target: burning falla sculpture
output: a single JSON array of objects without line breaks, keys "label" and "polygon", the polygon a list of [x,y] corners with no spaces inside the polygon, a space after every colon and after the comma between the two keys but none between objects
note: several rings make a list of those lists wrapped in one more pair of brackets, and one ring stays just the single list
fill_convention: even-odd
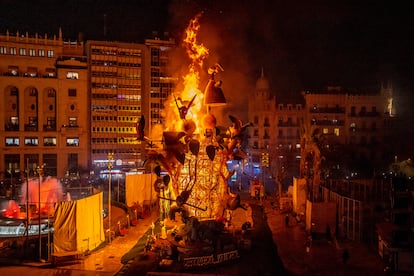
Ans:
[{"label": "burning falla sculpture", "polygon": [[204,93],[198,89],[199,71],[208,51],[202,44],[197,44],[196,35],[199,26],[197,17],[191,21],[186,31],[187,36],[184,40],[188,55],[192,62],[189,67],[189,72],[183,78],[183,88],[178,88],[164,104],[166,122],[161,133],[157,136],[151,133],[147,137],[144,133],[145,125],[145,118],[141,118],[137,125],[137,134],[139,139],[148,143],[146,164],[153,168],[154,173],[158,176],[154,183],[155,189],[159,194],[160,218],[162,222],[163,230],[161,236],[170,242],[171,247],[175,246],[183,257],[209,255],[213,253],[222,252],[223,244],[233,238],[222,237],[227,234],[231,236],[229,232],[224,231],[229,224],[229,212],[243,209],[239,196],[230,192],[227,185],[227,180],[232,174],[227,167],[227,161],[234,159],[244,159],[245,155],[241,147],[244,132],[250,124],[244,124],[234,116],[228,116],[233,126],[227,127],[218,126],[216,118],[210,111],[214,107],[226,102],[221,86],[221,81],[216,81],[215,76],[224,70],[220,63],[210,67],[208,71],[210,78],[205,88]]},{"label": "burning falla sculpture", "polygon": [[[244,132],[250,124],[244,124],[234,116],[228,116],[233,125],[228,128],[217,126],[217,119],[207,111],[202,117],[201,122],[197,122],[189,115],[194,101],[198,95],[194,95],[185,108],[185,113],[174,96],[176,111],[181,122],[181,129],[172,131],[164,131],[163,134],[161,147],[147,147],[148,161],[153,164],[154,172],[158,177],[154,182],[155,190],[159,193],[161,218],[165,227],[171,229],[164,234],[175,242],[180,250],[189,255],[195,252],[209,254],[211,250],[218,251],[211,244],[215,244],[218,233],[222,233],[226,225],[226,211],[245,207],[241,205],[240,196],[229,191],[227,181],[232,174],[227,167],[227,161],[234,159],[243,159],[245,155],[241,147]],[[209,82],[214,82],[215,69]],[[200,243],[204,244],[204,251],[199,248]],[[208,239],[209,246],[205,246]],[[200,129],[196,125],[201,125]],[[140,135],[145,137],[142,132]]]},{"label": "burning falla sculpture", "polygon": [[[196,131],[199,122],[195,122],[188,114],[197,95],[194,95],[187,106],[180,106],[175,95],[176,111],[181,121],[181,130],[163,131],[162,148],[147,147],[148,161],[154,164],[154,172],[159,177],[154,183],[156,191],[160,193],[160,199],[172,202],[169,214],[171,218],[177,211],[182,212],[190,207],[192,214],[205,218],[214,218],[222,216],[225,208],[236,208],[240,206],[235,203],[240,201],[238,196],[230,193],[227,186],[227,180],[231,175],[227,168],[226,161],[234,159],[244,159],[245,155],[241,147],[244,132],[250,124],[244,124],[234,116],[229,116],[233,126],[227,128],[217,125],[216,118],[210,113],[203,114],[200,131]],[[214,76],[217,70],[212,70],[212,76],[209,82],[214,82]],[[141,128],[140,136],[145,138]],[[169,198],[164,195],[168,189]]]}]

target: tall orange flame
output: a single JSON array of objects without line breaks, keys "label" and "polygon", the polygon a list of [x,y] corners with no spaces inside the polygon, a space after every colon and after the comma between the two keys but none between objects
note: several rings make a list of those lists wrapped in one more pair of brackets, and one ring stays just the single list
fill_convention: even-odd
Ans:
[{"label": "tall orange flame", "polygon": [[184,42],[189,58],[191,59],[193,64],[198,64],[201,68],[203,64],[203,60],[208,56],[208,49],[202,44],[198,44],[197,38],[197,34],[200,28],[199,20],[200,16],[201,15],[197,15],[194,19],[191,20],[186,30],[186,37],[184,38]]},{"label": "tall orange flame", "polygon": [[185,31],[185,38],[183,39],[183,43],[190,61],[188,72],[182,79],[183,88],[178,91],[175,91],[173,95],[166,104],[166,115],[168,119],[166,123],[166,129],[172,131],[181,131],[184,121],[182,117],[180,118],[179,108],[189,103],[195,95],[195,98],[188,110],[185,117],[186,120],[192,120],[196,125],[198,133],[200,129],[199,123],[204,112],[203,106],[203,99],[204,95],[199,87],[200,73],[204,60],[208,55],[208,49],[202,44],[197,42],[197,34],[200,28],[199,19],[201,15],[197,15],[194,19],[191,20]]}]

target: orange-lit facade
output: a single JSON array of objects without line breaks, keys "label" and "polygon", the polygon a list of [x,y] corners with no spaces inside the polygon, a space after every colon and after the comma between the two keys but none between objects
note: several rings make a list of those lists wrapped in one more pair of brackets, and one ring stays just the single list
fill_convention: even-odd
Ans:
[{"label": "orange-lit facade", "polygon": [[0,105],[0,148],[0,167],[1,177],[18,176],[27,169],[32,176],[39,164],[45,164],[45,174],[53,176],[62,177],[70,173],[87,172],[92,169],[103,170],[107,165],[108,153],[114,153],[113,157],[121,167],[134,168],[140,167],[145,159],[145,144],[136,139],[136,124],[142,114],[146,118],[146,136],[154,124],[162,124],[163,103],[173,89],[175,81],[169,75],[167,71],[170,50],[175,46],[174,41],[156,38],[146,40],[144,44],[102,41],[89,41],[85,43],[63,40],[61,30],[58,36],[51,37],[29,34],[10,34],[0,35],[0,90],[2,94]]},{"label": "orange-lit facade", "polygon": [[[347,91],[340,87],[328,87],[324,89],[312,91],[306,90],[302,92],[303,102],[287,103],[279,102],[271,93],[268,81],[263,73],[257,81],[255,95],[249,102],[249,120],[255,124],[250,130],[249,148],[251,172],[258,171],[264,172],[274,176],[282,170],[289,176],[298,176],[301,147],[301,127],[303,123],[318,129],[323,134],[325,146],[333,148],[337,145],[344,145],[352,149],[351,158],[364,158],[374,163],[379,161],[391,163],[393,154],[391,149],[386,141],[390,141],[393,134],[396,111],[393,101],[393,92],[391,86],[382,86],[379,92],[365,91],[359,92]],[[263,163],[267,156],[269,165]]]},{"label": "orange-lit facade", "polygon": [[61,31],[57,37],[49,38],[45,35],[11,34],[0,35],[0,139],[0,171],[4,177],[18,176],[26,171],[33,176],[38,166],[45,163],[44,171],[46,175],[61,177],[71,171],[77,171],[78,167],[87,167],[89,158],[89,124],[88,119],[87,60],[83,53],[84,46],[80,43],[63,40]]}]

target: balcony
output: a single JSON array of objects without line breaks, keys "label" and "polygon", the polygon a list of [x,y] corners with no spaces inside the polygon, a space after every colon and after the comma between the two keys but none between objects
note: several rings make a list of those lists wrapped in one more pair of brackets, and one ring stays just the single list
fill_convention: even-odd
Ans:
[{"label": "balcony", "polygon": [[312,120],[311,123],[312,125],[327,126],[344,126],[344,120]]},{"label": "balcony", "polygon": [[358,112],[360,113],[353,112],[349,113],[349,116],[352,117],[376,117],[380,116],[380,113],[376,111],[367,112],[363,111]]},{"label": "balcony", "polygon": [[284,121],[279,121],[277,126],[280,127],[297,127],[300,125],[297,123],[295,123],[291,121],[282,122]]},{"label": "balcony", "polygon": [[72,133],[70,134],[80,133],[82,132],[82,128],[77,125],[62,125],[61,128],[61,132],[64,133]]},{"label": "balcony", "polygon": [[56,131],[56,124],[45,124],[47,125],[43,125],[43,130],[46,131]]},{"label": "balcony", "polygon": [[27,131],[38,131],[38,127],[37,124],[25,124],[24,126],[24,130]]},{"label": "balcony", "polygon": [[341,107],[316,107],[318,108],[311,107],[309,111],[311,113],[345,113],[345,108]]},{"label": "balcony", "polygon": [[9,123],[5,124],[5,131],[19,131],[19,124],[14,124]]}]

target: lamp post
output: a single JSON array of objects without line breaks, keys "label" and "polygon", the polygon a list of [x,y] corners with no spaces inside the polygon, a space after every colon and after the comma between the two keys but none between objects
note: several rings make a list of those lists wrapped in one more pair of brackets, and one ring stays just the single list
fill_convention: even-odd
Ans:
[{"label": "lamp post", "polygon": [[113,156],[114,154],[110,152],[107,156],[108,162],[107,167],[109,172],[108,181],[108,235],[109,233],[108,238],[109,243],[111,243],[111,171],[113,167],[113,163],[112,163],[114,159]]},{"label": "lamp post", "polygon": [[[117,174],[117,200],[119,203],[120,196],[119,198],[120,188],[120,176],[122,176],[122,175],[119,171]],[[119,166],[123,165],[122,164],[122,160],[121,159],[117,159],[116,161],[116,165]]]},{"label": "lamp post", "polygon": [[40,190],[41,183],[41,179],[43,174],[44,166],[46,165],[42,164],[44,165],[38,165],[36,169],[38,177],[38,226],[39,244],[39,259],[42,263],[42,249],[41,230],[41,188]]}]

